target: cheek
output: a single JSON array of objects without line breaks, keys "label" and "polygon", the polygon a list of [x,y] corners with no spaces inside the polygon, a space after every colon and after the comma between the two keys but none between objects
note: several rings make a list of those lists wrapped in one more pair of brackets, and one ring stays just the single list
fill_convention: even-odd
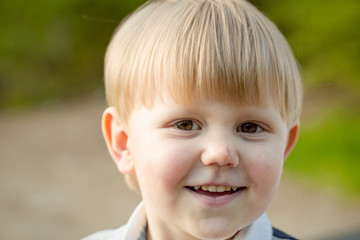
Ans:
[{"label": "cheek", "polygon": [[247,164],[248,173],[251,180],[254,184],[260,186],[264,191],[271,190],[276,190],[281,177],[283,164],[284,161],[281,152],[270,148],[263,148],[262,151],[258,151]]},{"label": "cheek", "polygon": [[146,154],[142,154],[136,157],[138,161],[138,168],[136,168],[139,180],[145,185],[151,186],[151,184],[155,184],[160,191],[170,192],[175,190],[179,187],[183,187],[181,184],[182,179],[188,174],[194,161],[194,157],[191,150],[188,146],[179,144],[174,144],[170,141],[165,144],[160,144],[149,149]]}]

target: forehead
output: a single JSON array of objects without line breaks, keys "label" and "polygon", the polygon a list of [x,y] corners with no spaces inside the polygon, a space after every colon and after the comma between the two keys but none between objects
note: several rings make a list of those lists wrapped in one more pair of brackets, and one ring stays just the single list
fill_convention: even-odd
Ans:
[{"label": "forehead", "polygon": [[[281,112],[280,111],[274,100],[270,98],[265,98],[264,96],[259,98],[250,96],[248,99],[242,98],[233,98],[235,99],[226,98],[226,93],[219,94],[212,97],[211,96],[201,97],[201,93],[200,95],[195,94],[187,96],[183,93],[181,91],[177,91],[175,95],[172,95],[170,91],[164,90],[165,91],[157,92],[153,91],[149,98],[145,101],[138,101],[136,105],[135,110],[143,107],[149,110],[155,107],[165,109],[169,111],[173,108],[183,109],[184,111],[201,110],[202,107],[217,106],[225,106],[229,108],[236,109],[244,109],[248,108],[257,109],[274,108],[277,112]],[[218,97],[223,96],[225,97]]]}]

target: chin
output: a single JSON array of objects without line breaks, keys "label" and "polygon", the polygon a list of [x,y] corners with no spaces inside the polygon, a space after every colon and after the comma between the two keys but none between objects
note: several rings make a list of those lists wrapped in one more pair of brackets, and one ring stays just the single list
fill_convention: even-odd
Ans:
[{"label": "chin", "polygon": [[216,227],[207,229],[207,231],[199,232],[194,236],[199,239],[214,240],[222,240],[231,238],[235,235],[236,235],[239,230],[231,230],[227,229],[228,227],[227,225],[227,228],[222,228]]},{"label": "chin", "polygon": [[235,236],[237,232],[236,232],[232,234],[227,233],[229,234],[218,234],[220,233],[215,234],[205,235],[198,237],[197,236],[198,239],[207,240],[217,240],[232,239],[233,236],[234,238],[234,234]]}]

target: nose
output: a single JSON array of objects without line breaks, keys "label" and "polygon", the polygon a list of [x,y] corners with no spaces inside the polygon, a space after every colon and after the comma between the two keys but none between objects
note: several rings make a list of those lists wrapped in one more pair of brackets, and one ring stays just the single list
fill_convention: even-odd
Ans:
[{"label": "nose", "polygon": [[201,160],[204,165],[214,165],[236,167],[239,163],[239,157],[235,148],[230,142],[232,141],[226,140],[222,140],[218,139],[214,141],[208,141],[203,151],[201,156]]}]

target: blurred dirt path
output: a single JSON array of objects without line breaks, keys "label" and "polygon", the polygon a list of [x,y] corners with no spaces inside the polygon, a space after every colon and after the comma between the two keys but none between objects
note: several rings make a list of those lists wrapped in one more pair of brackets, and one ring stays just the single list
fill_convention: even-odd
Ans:
[{"label": "blurred dirt path", "polygon": [[[117,171],[108,154],[100,130],[100,120],[105,104],[101,98],[96,97],[80,102],[64,104],[23,113],[0,114],[0,239],[13,240],[77,239],[98,230],[116,227],[124,224],[132,211],[140,200],[138,195],[128,190],[121,175]],[[340,201],[324,193],[307,188],[294,181],[285,174],[278,195],[268,213],[274,225],[302,239],[327,239],[338,234],[347,233],[360,229],[360,204]]]}]

